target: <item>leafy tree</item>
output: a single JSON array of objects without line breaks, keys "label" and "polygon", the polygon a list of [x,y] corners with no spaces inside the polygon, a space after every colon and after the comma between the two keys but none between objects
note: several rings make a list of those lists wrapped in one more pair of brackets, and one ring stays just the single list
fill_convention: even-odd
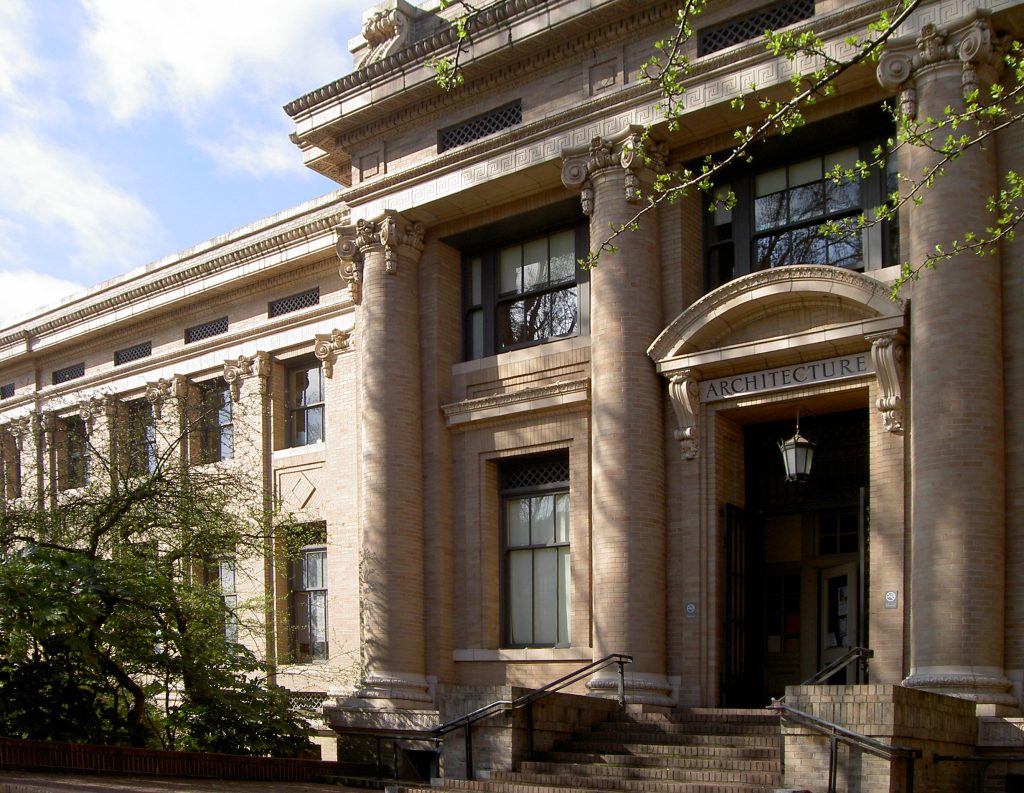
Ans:
[{"label": "leafy tree", "polygon": [[[893,0],[890,8],[880,11],[861,34],[850,34],[844,40],[846,54],[840,57],[814,31],[764,31],[765,46],[770,53],[794,63],[790,94],[780,97],[776,91],[752,83],[731,104],[744,120],[734,132],[733,145],[723,153],[706,157],[698,167],[683,166],[660,173],[631,220],[611,229],[584,261],[585,266],[596,266],[603,252],[613,251],[619,235],[637,229],[644,216],[662,203],[671,202],[695,190],[712,197],[710,205],[733,205],[736,196],[715,189],[716,176],[735,163],[753,160],[757,143],[773,135],[785,135],[805,125],[805,110],[836,92],[837,81],[848,71],[875,62],[902,25],[925,0]],[[846,169],[837,166],[827,176],[837,184],[869,178],[872,171],[885,171],[889,159],[906,147],[922,147],[934,153],[933,163],[923,173],[899,173],[897,186],[882,204],[857,217],[822,225],[821,234],[837,238],[860,233],[865,227],[895,218],[901,207],[920,204],[927,190],[945,175],[947,166],[973,147],[986,144],[994,133],[1024,120],[1024,46],[1014,41],[1004,54],[1004,79],[990,86],[978,87],[968,93],[963,108],[947,107],[940,117],[912,118],[896,101],[889,106],[897,133],[868,158]],[[1017,227],[1024,221],[1024,176],[1006,169],[996,193],[984,199],[992,221],[983,229],[972,229],[929,252],[922,261],[901,262],[901,275],[892,288],[894,297],[908,280],[916,279],[922,271],[965,252],[981,256],[992,254],[1003,241],[1013,241]],[[641,70],[641,78],[656,84],[662,97],[660,105],[668,131],[677,130],[685,110],[684,95],[692,67],[688,53],[696,20],[705,9],[706,0],[681,0],[672,37],[655,43],[655,51]],[[476,20],[484,8],[463,0],[441,0],[441,7],[458,6],[460,11],[453,24],[456,32],[454,53],[430,58],[439,86],[451,92],[464,86],[463,57],[471,52]]]},{"label": "leafy tree", "polygon": [[154,460],[151,471],[113,463],[102,449],[90,448],[90,484],[83,488],[46,494],[47,510],[8,501],[0,517],[0,691],[0,733],[15,737],[254,754],[294,755],[309,749],[308,725],[290,709],[287,692],[269,682],[269,668],[236,638],[250,629],[262,636],[261,620],[244,620],[245,608],[228,608],[218,582],[207,574],[221,559],[258,560],[261,571],[268,523],[259,483],[225,472],[223,466],[185,467],[180,451],[187,431]]}]

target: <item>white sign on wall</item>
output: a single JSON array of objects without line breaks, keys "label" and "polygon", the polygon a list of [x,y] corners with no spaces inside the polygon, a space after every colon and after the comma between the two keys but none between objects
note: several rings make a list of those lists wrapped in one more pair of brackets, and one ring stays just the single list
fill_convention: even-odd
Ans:
[{"label": "white sign on wall", "polygon": [[773,369],[738,374],[704,380],[700,384],[700,398],[703,403],[800,387],[861,377],[875,372],[869,351],[860,353]]}]

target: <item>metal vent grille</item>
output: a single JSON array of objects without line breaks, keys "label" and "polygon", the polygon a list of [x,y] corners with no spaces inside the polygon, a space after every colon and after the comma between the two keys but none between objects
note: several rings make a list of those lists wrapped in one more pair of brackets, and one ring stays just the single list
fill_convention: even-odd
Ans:
[{"label": "metal vent grille", "polygon": [[326,703],[334,698],[328,694],[321,692],[289,692],[288,699],[292,710],[304,714],[314,716],[322,716],[323,708]]},{"label": "metal vent grille", "polygon": [[521,99],[513,103],[493,110],[454,126],[443,129],[439,132],[438,149],[439,153],[484,137],[522,123]]},{"label": "metal vent grille", "polygon": [[115,351],[114,356],[114,365],[118,366],[148,357],[152,354],[152,345],[150,340],[121,350]]},{"label": "metal vent grille", "polygon": [[210,337],[221,334],[226,333],[228,329],[228,319],[227,316],[214,320],[186,329],[184,341],[188,344],[203,340]]},{"label": "metal vent grille", "polygon": [[268,317],[272,318],[319,304],[319,286],[315,288],[271,302],[268,308]]},{"label": "metal vent grille", "polygon": [[501,470],[501,490],[510,490],[536,487],[554,484],[567,484],[569,480],[569,463],[567,453],[554,456],[536,457],[517,459],[502,463]]},{"label": "metal vent grille", "polygon": [[15,394],[15,383],[11,383],[0,386],[0,399],[7,399],[12,398]]},{"label": "metal vent grille", "polygon": [[814,0],[788,0],[735,20],[701,31],[699,35],[698,54],[702,56],[763,35],[766,30],[774,30],[814,16]]},{"label": "metal vent grille", "polygon": [[85,372],[85,366],[84,361],[76,364],[52,371],[52,385],[58,385],[67,382],[71,380],[83,377]]}]

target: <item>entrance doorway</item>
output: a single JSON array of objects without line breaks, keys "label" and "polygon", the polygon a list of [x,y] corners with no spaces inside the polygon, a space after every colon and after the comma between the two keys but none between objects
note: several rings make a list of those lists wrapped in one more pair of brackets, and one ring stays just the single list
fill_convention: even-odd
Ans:
[{"label": "entrance doorway", "polygon": [[[777,443],[793,434],[794,421],[747,425],[744,429],[745,506],[728,505],[725,509],[725,550],[722,704],[734,707],[763,706],[784,693],[785,686],[798,684],[854,646],[867,646],[865,592],[868,548],[868,515],[866,493],[868,470],[866,409],[801,417],[801,432],[818,445],[808,482],[786,482]],[[829,680],[834,683],[856,682],[857,668],[852,665]]]}]

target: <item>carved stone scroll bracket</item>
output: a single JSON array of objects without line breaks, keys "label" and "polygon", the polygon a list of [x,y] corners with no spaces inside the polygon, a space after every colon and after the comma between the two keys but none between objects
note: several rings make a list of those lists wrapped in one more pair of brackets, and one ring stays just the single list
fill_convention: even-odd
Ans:
[{"label": "carved stone scroll bracket", "polygon": [[162,378],[157,381],[147,383],[146,388],[146,398],[150,403],[152,407],[154,417],[158,420],[162,420],[163,408],[164,403],[172,394],[172,381]]},{"label": "carved stone scroll bracket", "polygon": [[563,148],[562,153],[563,160],[562,181],[567,188],[580,192],[583,211],[589,216],[593,213],[594,193],[592,177],[601,170],[616,167],[622,168],[625,173],[625,197],[628,202],[635,203],[642,200],[642,183],[654,174],[663,170],[665,166],[666,148],[663,144],[643,138],[643,128],[637,125],[629,125],[620,132],[608,138],[597,136],[584,146]]},{"label": "carved stone scroll bracket", "polygon": [[388,55],[405,47],[408,42],[412,19],[406,11],[407,5],[403,3],[394,7],[378,10],[366,19],[363,26],[362,35],[367,44],[367,51],[357,59],[356,70],[361,69],[384,58]]},{"label": "carved stone scroll bracket", "polygon": [[901,113],[915,119],[917,112],[917,89],[914,78],[920,69],[945,61],[961,63],[961,82],[964,96],[968,97],[984,85],[995,83],[1004,64],[1003,56],[1009,43],[1009,37],[996,35],[991,22],[991,11],[979,8],[964,20],[941,26],[925,24],[917,37],[903,37],[892,42],[880,58],[876,73],[877,78],[883,87],[898,93]]},{"label": "carved stone scroll bracket", "polygon": [[30,434],[32,430],[32,419],[31,415],[27,415],[12,420],[9,425],[9,429],[15,441],[16,446],[19,452],[24,451],[24,441]]},{"label": "carved stone scroll bracket", "polygon": [[697,421],[699,408],[699,382],[692,371],[686,370],[670,376],[668,386],[671,403],[675,412],[678,424],[673,434],[675,439],[680,442],[683,459],[695,459],[699,449]]},{"label": "carved stone scroll bracket", "polygon": [[905,337],[901,330],[866,336],[871,343],[871,354],[881,394],[876,400],[876,408],[882,415],[884,431],[902,435],[904,428],[904,412],[903,397],[905,349]]},{"label": "carved stone scroll bracket", "polygon": [[348,284],[353,302],[359,304],[362,298],[361,287],[368,252],[383,249],[385,273],[392,275],[397,273],[399,257],[404,254],[409,259],[418,259],[424,244],[425,226],[422,222],[411,221],[395,211],[387,211],[374,221],[359,219],[354,225],[339,227],[336,251],[342,263],[341,274]]},{"label": "carved stone scroll bracket", "polygon": [[352,343],[349,332],[335,329],[329,334],[316,334],[315,339],[314,354],[323,363],[324,375],[328,378],[333,377],[333,369],[338,353],[352,349]]},{"label": "carved stone scroll bracket", "polygon": [[228,385],[233,402],[239,402],[241,397],[241,387],[244,380],[254,376],[262,379],[261,388],[265,388],[270,371],[270,364],[269,355],[263,352],[259,352],[251,358],[243,355],[239,356],[237,360],[225,362],[223,378]]}]

